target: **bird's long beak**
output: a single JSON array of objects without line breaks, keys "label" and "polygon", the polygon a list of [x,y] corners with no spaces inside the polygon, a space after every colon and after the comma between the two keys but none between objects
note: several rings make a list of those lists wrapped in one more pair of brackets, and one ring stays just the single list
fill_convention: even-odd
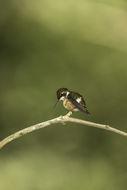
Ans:
[{"label": "bird's long beak", "polygon": [[53,107],[54,109],[59,101],[58,99],[57,101]]}]

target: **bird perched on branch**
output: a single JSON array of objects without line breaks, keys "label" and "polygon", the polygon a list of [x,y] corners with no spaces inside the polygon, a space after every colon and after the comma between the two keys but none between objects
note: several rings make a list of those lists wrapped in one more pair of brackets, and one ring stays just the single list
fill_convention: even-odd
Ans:
[{"label": "bird perched on branch", "polygon": [[59,89],[58,89],[56,93],[57,95],[57,99],[58,99],[55,105],[60,101],[63,101],[63,105],[67,110],[72,111],[79,111],[83,112],[87,114],[90,114],[86,106],[85,100],[84,100],[83,96],[76,92],[71,91],[66,88],[61,88]]}]

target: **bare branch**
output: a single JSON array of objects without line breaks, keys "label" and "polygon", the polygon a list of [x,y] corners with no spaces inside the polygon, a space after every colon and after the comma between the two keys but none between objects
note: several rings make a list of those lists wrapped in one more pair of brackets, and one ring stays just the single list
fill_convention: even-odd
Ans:
[{"label": "bare branch", "polygon": [[83,120],[75,118],[69,117],[71,115],[70,111],[67,115],[58,117],[51,120],[50,120],[37,124],[34,125],[21,130],[7,137],[1,141],[0,142],[0,149],[2,149],[5,145],[14,140],[26,134],[34,131],[48,126],[49,125],[53,124],[62,123],[62,124],[68,122],[76,123],[81,124],[88,126],[94,127],[107,130],[118,134],[120,135],[127,136],[127,133],[117,129],[111,127],[107,125],[95,123],[93,122]]}]

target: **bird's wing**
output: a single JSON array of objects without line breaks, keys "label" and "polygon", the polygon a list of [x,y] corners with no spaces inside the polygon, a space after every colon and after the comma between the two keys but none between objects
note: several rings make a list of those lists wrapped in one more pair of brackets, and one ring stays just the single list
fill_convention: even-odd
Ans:
[{"label": "bird's wing", "polygon": [[[89,114],[89,113],[85,105],[82,105],[75,100],[72,96],[68,95],[68,100],[77,108],[82,112]],[[84,99],[83,98],[83,100],[84,100]]]}]

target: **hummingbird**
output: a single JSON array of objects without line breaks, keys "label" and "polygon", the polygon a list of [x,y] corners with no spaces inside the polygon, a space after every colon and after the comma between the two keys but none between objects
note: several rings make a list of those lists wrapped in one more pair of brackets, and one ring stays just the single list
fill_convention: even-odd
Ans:
[{"label": "hummingbird", "polygon": [[73,111],[80,111],[87,114],[90,114],[86,106],[85,100],[84,99],[82,95],[76,92],[68,90],[67,88],[59,88],[56,93],[57,95],[57,101],[55,105],[56,106],[59,101],[63,101],[63,106],[68,110],[72,112]]}]

